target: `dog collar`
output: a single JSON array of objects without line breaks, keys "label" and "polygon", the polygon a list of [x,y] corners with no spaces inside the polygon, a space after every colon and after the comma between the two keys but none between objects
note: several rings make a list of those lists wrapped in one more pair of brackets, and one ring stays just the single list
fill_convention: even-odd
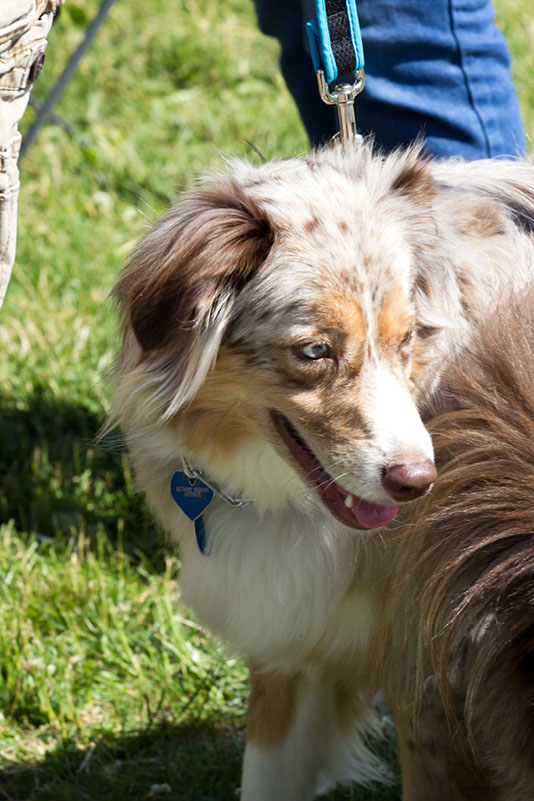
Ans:
[{"label": "dog collar", "polygon": [[230,496],[205,477],[202,470],[192,467],[186,458],[181,456],[182,469],[177,471],[172,475],[170,489],[172,498],[179,507],[194,524],[197,543],[202,554],[206,555],[206,532],[202,515],[216,496],[233,508],[242,508],[248,505],[251,501]]}]

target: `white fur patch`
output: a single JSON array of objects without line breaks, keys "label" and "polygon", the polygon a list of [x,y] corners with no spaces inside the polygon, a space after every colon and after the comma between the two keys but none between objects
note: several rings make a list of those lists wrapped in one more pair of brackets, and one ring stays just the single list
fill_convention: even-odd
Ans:
[{"label": "white fur patch", "polygon": [[408,455],[415,461],[433,460],[433,449],[430,436],[423,423],[414,401],[403,381],[399,380],[388,365],[381,361],[368,369],[371,374],[368,380],[369,392],[366,400],[364,414],[372,430],[374,439],[383,456],[386,465],[405,460]]}]

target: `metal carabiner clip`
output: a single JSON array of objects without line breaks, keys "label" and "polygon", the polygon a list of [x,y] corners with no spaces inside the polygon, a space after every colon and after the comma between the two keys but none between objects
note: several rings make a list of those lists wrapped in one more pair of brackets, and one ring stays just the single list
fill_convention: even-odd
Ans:
[{"label": "metal carabiner clip", "polygon": [[332,92],[330,90],[323,70],[317,70],[317,78],[319,91],[322,101],[329,105],[336,105],[338,114],[340,130],[339,135],[343,144],[353,141],[359,144],[364,140],[357,132],[354,108],[354,101],[357,95],[363,90],[365,81],[364,69],[355,72],[355,83],[351,84],[337,84]]}]

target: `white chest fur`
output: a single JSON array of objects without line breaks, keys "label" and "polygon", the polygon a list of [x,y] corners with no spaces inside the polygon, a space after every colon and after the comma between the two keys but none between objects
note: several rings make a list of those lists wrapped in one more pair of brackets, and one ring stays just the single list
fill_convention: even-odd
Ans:
[{"label": "white chest fur", "polygon": [[234,511],[217,501],[205,514],[211,552],[205,557],[198,550],[193,533],[182,543],[183,565],[181,576],[182,591],[185,602],[193,607],[204,622],[253,660],[274,669],[293,670],[299,667],[319,648],[334,657],[335,653],[365,646],[373,619],[371,594],[361,580],[358,560],[362,550],[362,536],[323,517],[314,519],[293,509],[259,518],[253,506]]}]

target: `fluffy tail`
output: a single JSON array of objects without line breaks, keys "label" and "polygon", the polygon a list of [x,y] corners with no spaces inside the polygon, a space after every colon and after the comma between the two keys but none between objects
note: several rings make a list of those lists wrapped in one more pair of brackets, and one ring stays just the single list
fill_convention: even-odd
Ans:
[{"label": "fluffy tail", "polygon": [[404,546],[406,566],[416,585],[411,590],[421,623],[418,655],[419,676],[431,669],[446,710],[464,732],[468,743],[504,784],[515,787],[519,798],[534,796],[534,294],[533,290],[521,297],[502,304],[497,316],[475,337],[476,351],[467,354],[461,367],[448,377],[445,390],[449,410],[434,417],[429,424],[433,433],[440,476],[430,496],[417,509],[417,518]]}]

